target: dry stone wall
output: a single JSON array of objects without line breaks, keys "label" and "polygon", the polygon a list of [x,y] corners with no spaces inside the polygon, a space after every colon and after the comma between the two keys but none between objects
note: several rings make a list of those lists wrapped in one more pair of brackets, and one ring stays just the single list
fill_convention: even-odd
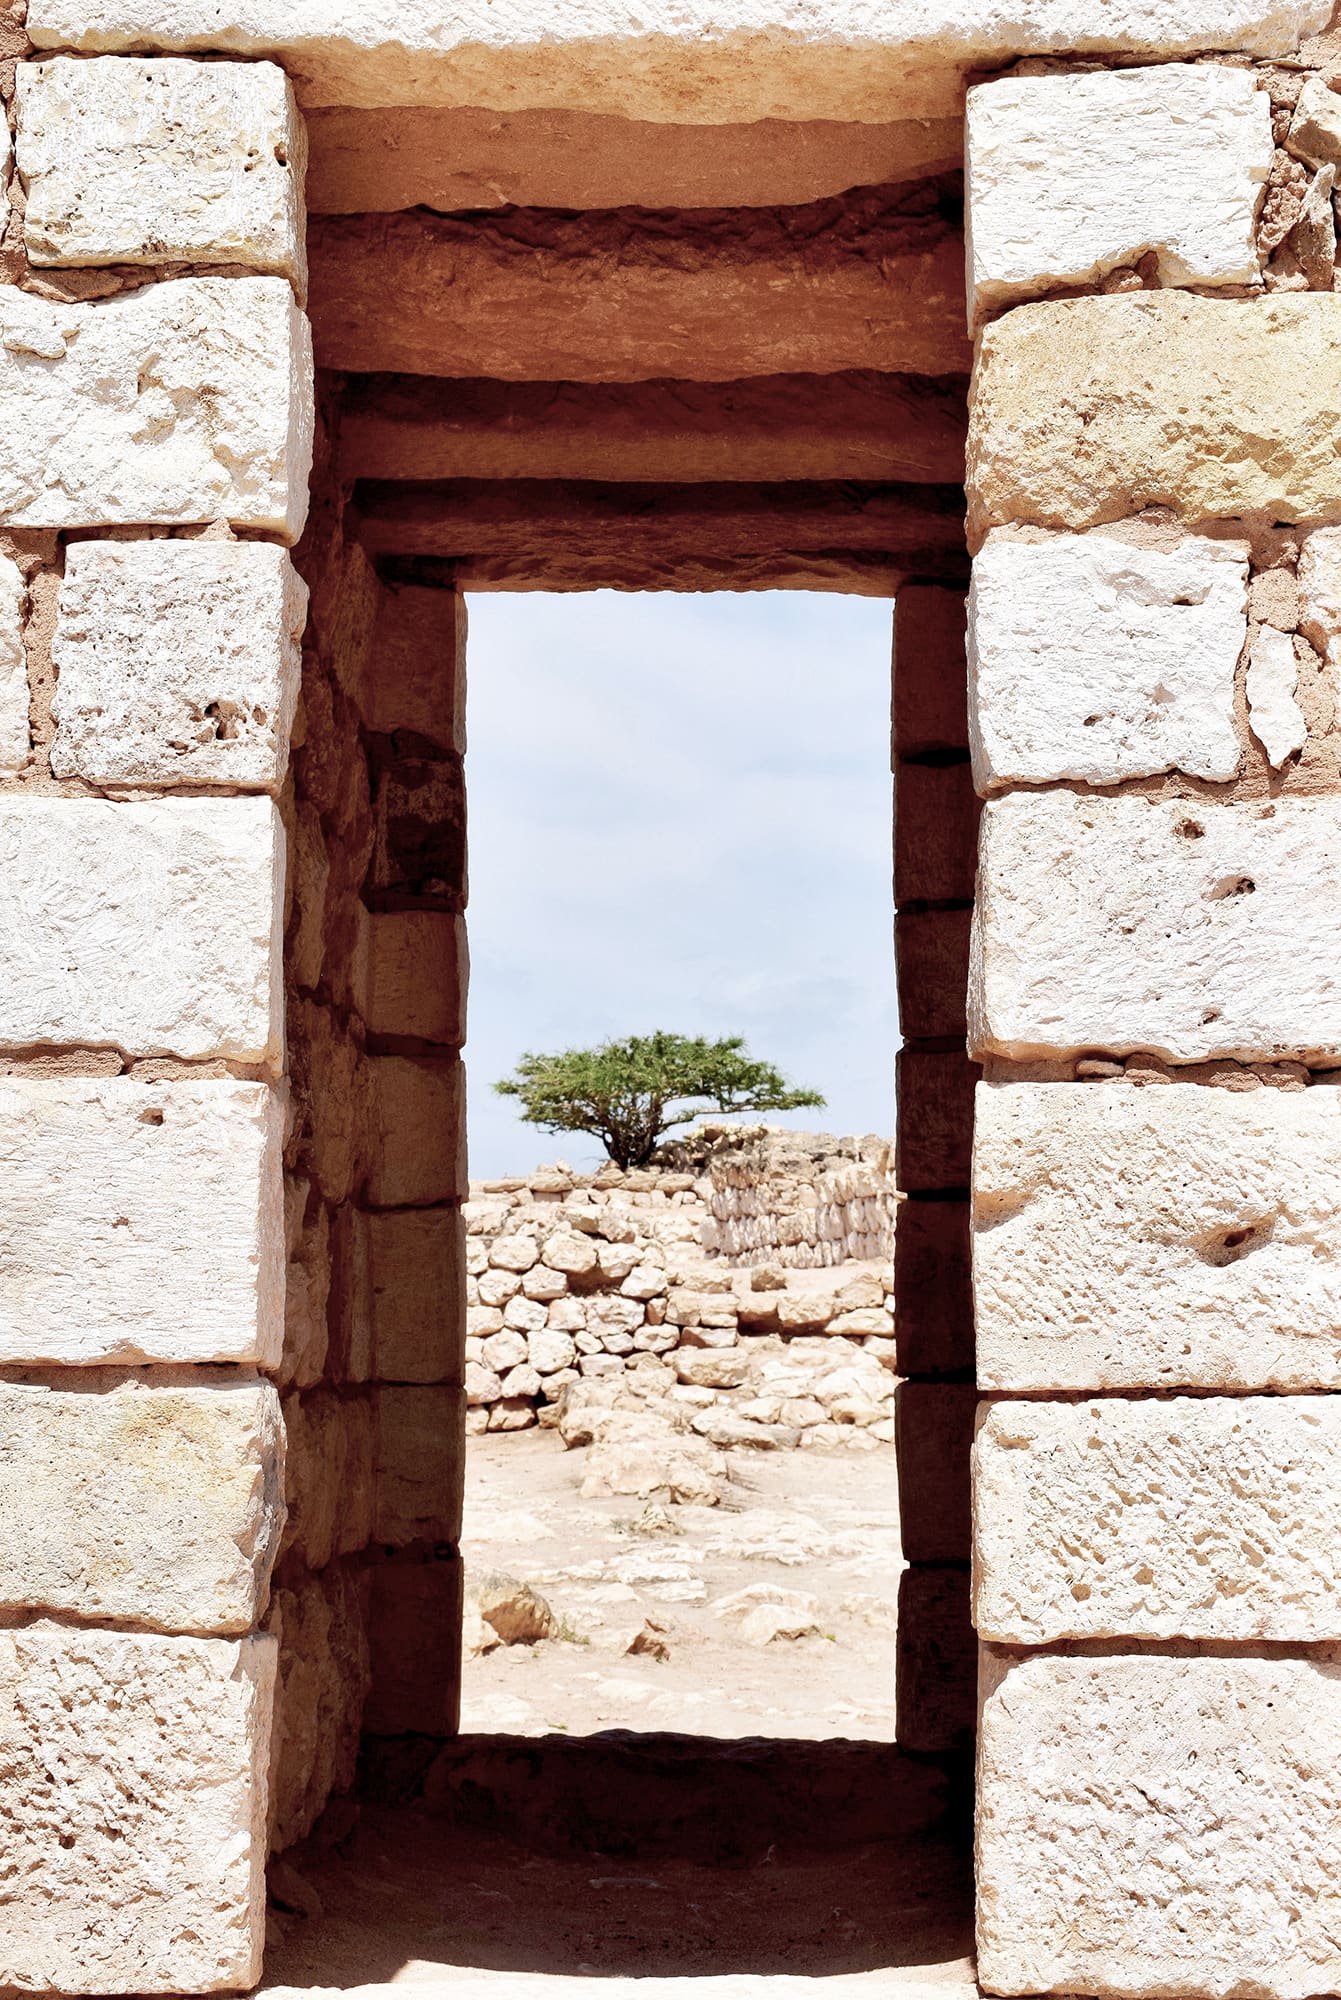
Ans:
[{"label": "dry stone wall", "polygon": [[[842,1172],[861,1181],[882,1179],[888,1150],[879,1143],[716,1128],[674,1144],[669,1165],[622,1171],[610,1163],[592,1176],[553,1166],[524,1179],[474,1183],[465,1209],[467,1324],[465,1380],[468,1430],[510,1430],[563,1422],[570,1389],[599,1379],[647,1391],[654,1382],[718,1415],[701,1420],[700,1435],[719,1430],[718,1442],[814,1445],[893,1440],[893,1273],[890,1253],[829,1264],[818,1261],[830,1245],[814,1232],[824,1205],[798,1209],[798,1190],[829,1191]],[[799,1236],[804,1225],[815,1240],[787,1245],[817,1259],[813,1267],[790,1267],[770,1249],[750,1261],[720,1255],[718,1204],[747,1192],[767,1234]],[[767,1412],[761,1384],[770,1371],[784,1383]],[[860,1411],[852,1401],[854,1364],[861,1375]],[[887,1203],[892,1214],[893,1194],[852,1198]]]},{"label": "dry stone wall", "polygon": [[1333,195],[1341,74],[1329,43],[1311,64],[1035,65],[969,90],[970,310],[980,330],[970,428],[969,720],[973,778],[984,803],[969,982],[968,1045],[980,1062],[971,1215],[980,1409],[973,1452],[973,1610],[982,1650],[977,1836],[979,1978],[989,1992],[1287,1996],[1336,1984],[1341,1968],[1312,1885],[1329,1881],[1340,1828],[1329,1710],[1341,1611],[1331,1567],[1336,1313],[1328,1298],[1338,1208],[1334,1140],[1341,1030],[1331,889],[1341,851],[1337,725],[1333,378],[1340,325]]}]

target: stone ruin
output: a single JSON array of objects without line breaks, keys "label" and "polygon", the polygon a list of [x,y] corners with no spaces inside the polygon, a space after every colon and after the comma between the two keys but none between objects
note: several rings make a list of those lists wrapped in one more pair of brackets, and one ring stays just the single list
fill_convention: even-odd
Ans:
[{"label": "stone ruin", "polygon": [[[893,1246],[896,1205],[891,1147],[878,1139],[848,1140],[778,1130],[722,1127],[699,1130],[665,1149],[670,1164],[581,1175],[560,1164],[525,1177],[472,1183],[466,1205],[466,1433],[557,1425],[568,1439],[565,1409],[594,1399],[568,1394],[573,1385],[598,1381],[699,1409],[692,1426],[713,1443],[797,1446],[894,1440]],[[756,1259],[747,1261],[740,1237],[757,1239]]]},{"label": "stone ruin", "polygon": [[987,1992],[1300,2000],[1341,1988],[1341,1602],[1335,1526],[1341,1507],[1341,980],[1341,301],[1334,287],[1341,50],[1329,0],[754,0],[331,3],[327,0],[0,0],[0,1086],[5,1173],[0,1209],[0,1825],[6,1895],[0,1985],[67,1993],[235,1991],[262,1976],[265,1868],[354,1783],[360,1742],[448,1741],[457,1727],[465,1349],[463,593],[486,589],[832,589],[892,600],[900,1069],[894,1328],[903,1534],[898,1740],[947,1774],[976,1730],[978,1981]]}]

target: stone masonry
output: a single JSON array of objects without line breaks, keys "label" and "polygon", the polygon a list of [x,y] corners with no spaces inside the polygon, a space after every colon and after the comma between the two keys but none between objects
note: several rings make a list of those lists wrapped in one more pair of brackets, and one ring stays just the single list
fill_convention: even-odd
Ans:
[{"label": "stone masonry", "polygon": [[639,1236],[580,1226],[621,1206],[560,1189],[573,1229],[541,1231],[542,1188],[467,1235],[461,1049],[465,1039],[465,589],[815,587],[894,599],[895,940],[902,1019],[892,1354],[883,1279],[841,1304],[855,1432],[886,1425],[894,1374],[905,1554],[897,1666],[900,1743],[941,1760],[971,1741],[978,1620],[978,1978],[986,1992],[1302,2000],[1341,1987],[1336,1393],[1341,763],[1341,303],[1334,287],[1341,53],[1330,0],[729,1],[287,4],[274,0],[0,0],[0,1156],[0,1478],[7,1527],[0,1569],[0,1987],[71,1993],[240,1991],[261,1978],[267,1853],[300,1841],[357,1777],[360,1735],[436,1739],[456,1728],[463,1444],[473,1368],[532,1420],[570,1333],[549,1317],[593,1256],[597,1360],[677,1323],[676,1388],[739,1366],[743,1315],[832,1290],[828,1245],[884,1259],[891,1192],[843,1161],[776,1211],[723,1181],[718,1250],[788,1262],[779,1285],[690,1292]]}]

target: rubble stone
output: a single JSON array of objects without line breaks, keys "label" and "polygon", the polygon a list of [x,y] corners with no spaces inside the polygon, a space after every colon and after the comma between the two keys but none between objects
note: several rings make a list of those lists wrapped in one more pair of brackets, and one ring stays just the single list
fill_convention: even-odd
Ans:
[{"label": "rubble stone", "polygon": [[30,752],[29,709],[29,686],[23,632],[27,594],[21,570],[8,557],[0,556],[0,772],[16,772],[28,764]]}]

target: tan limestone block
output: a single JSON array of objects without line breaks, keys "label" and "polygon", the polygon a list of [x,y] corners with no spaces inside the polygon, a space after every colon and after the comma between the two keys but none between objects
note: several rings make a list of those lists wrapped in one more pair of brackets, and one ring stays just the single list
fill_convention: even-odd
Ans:
[{"label": "tan limestone block", "polygon": [[1101,786],[1174,768],[1210,780],[1230,780],[1242,761],[1234,710],[1236,667],[1247,636],[1248,544],[1187,535],[1174,547],[1136,546],[1104,532],[1021,540],[999,530],[989,534],[975,561],[968,603],[969,725],[975,784],[984,793],[1008,784],[1078,779]]},{"label": "tan limestone block", "polygon": [[1335,1060],[1341,1053],[1341,802],[1331,797],[1238,803],[1076,795],[1059,791],[1011,795],[989,801],[983,812],[969,1001],[969,1043],[976,1055],[997,1054],[1023,1060],[1094,1050],[1125,1054],[1144,1050],[1181,1063],[1213,1058]]},{"label": "tan limestone block", "polygon": [[1216,65],[1164,65],[1078,74],[1000,77],[970,89],[967,100],[966,206],[971,325],[995,309],[1065,285],[1093,286],[1108,272],[1154,253],[1162,285],[1243,285],[1259,278],[1255,210],[1274,158],[1270,100],[1251,71]]},{"label": "tan limestone block", "polygon": [[973,1257],[979,1383],[990,1390],[1087,1390],[1152,1387],[1312,1389],[1341,1386],[1341,1095],[1335,1086],[1239,1092],[1179,1082],[1151,1086],[1019,1082],[978,1085],[974,1152]]},{"label": "tan limestone block", "polygon": [[268,1369],[279,1364],[283,1336],[284,1268],[282,1173],[283,1110],[277,1093],[264,1084],[215,1079],[144,1084],[129,1078],[10,1077],[0,1080],[0,1364],[86,1365],[111,1362],[251,1362]]},{"label": "tan limestone block", "polygon": [[239,1634],[254,1626],[263,1612],[283,1521],[283,1445],[278,1398],[272,1385],[247,1376],[176,1370],[141,1376],[92,1370],[0,1382],[0,1514],[7,1525],[0,1546],[0,1614],[36,1607],[93,1621],[110,1620],[172,1631]]},{"label": "tan limestone block", "polygon": [[335,1792],[349,1789],[355,1777],[362,1714],[369,1684],[368,1605],[372,1572],[356,1564],[333,1562],[319,1574],[275,1592],[268,1625],[279,1641],[279,1672],[269,1780],[271,1847],[281,1851],[306,1836]]},{"label": "tan limestone block", "polygon": [[1329,164],[1341,166],[1341,99],[1322,76],[1307,74],[1299,93],[1286,142],[1289,152],[1318,169]]},{"label": "tan limestone block", "polygon": [[1277,294],[1257,300],[1227,301],[1163,291],[1022,305],[985,330],[979,344],[968,444],[969,537],[975,550],[990,526],[1015,520],[1060,528],[1082,528],[1135,515],[1150,505],[1168,508],[1186,522],[1257,513],[1280,522],[1341,519],[1341,466],[1333,447],[1341,409],[1341,296],[1317,293]]},{"label": "tan limestone block", "polygon": [[[442,749],[463,753],[466,747],[465,666],[467,611],[465,596],[456,590],[407,584],[383,589],[357,699],[370,729],[384,734],[407,729],[430,739]],[[439,385],[422,384],[415,400],[421,413]]]},{"label": "tan limestone block", "polygon": [[67,550],[52,654],[59,678],[52,709],[59,727],[51,750],[51,768],[57,777],[82,777],[97,785],[155,786],[191,782],[279,790],[287,772],[290,734],[301,675],[301,646],[309,593],[285,551],[271,543],[159,540],[78,542]]},{"label": "tan limestone block", "polygon": [[[29,690],[23,632],[27,593],[21,570],[7,557],[0,556],[0,772],[17,772],[30,761]],[[4,164],[0,158],[0,175]]]},{"label": "tan limestone block", "polygon": [[16,159],[26,192],[25,244],[30,261],[37,266],[157,265],[170,261],[237,264],[290,277],[301,286],[305,276],[303,190],[306,138],[290,84],[282,69],[270,63],[203,62],[141,57],[86,60],[67,58],[18,65]]},{"label": "tan limestone block", "polygon": [[368,1198],[375,1207],[435,1207],[464,1199],[468,1191],[465,1150],[464,1070],[458,1058],[380,1056],[369,1061],[375,1109],[376,1142],[368,1178]]},{"label": "tan limestone block", "polygon": [[191,1993],[249,1988],[260,1976],[264,1932],[267,1771],[277,1647],[267,1634],[235,1640],[171,1637],[39,1624],[0,1633],[0,1814],[6,1828],[6,1867],[11,1888],[0,1949],[0,1982],[66,1993]]},{"label": "tan limestone block", "polygon": [[369,1032],[378,1036],[400,1036],[459,1048],[465,1040],[465,1007],[469,960],[464,917],[434,910],[367,913],[364,917],[364,983],[359,1006]]},{"label": "tan limestone block", "polygon": [[271,277],[192,277],[155,284],[95,303],[55,302],[11,286],[0,288],[0,525],[57,528],[227,521],[296,540],[305,520],[313,434],[313,375],[309,329],[285,280]]},{"label": "tan limestone block", "polygon": [[465,1452],[463,1391],[447,1386],[381,1387],[376,1393],[377,1427],[377,1469],[375,1540],[389,1546],[401,1546],[417,1540],[455,1544],[460,1540]]},{"label": "tan limestone block", "polygon": [[456,1208],[388,1211],[367,1216],[374,1377],[388,1383],[459,1382],[463,1363],[464,1317],[463,1305],[464,1225]]},{"label": "tan limestone block", "polygon": [[320,1388],[312,1393],[285,1397],[283,1411],[287,1440],[286,1478],[288,1516],[283,1549],[311,1570],[322,1570],[337,1556],[362,1552],[372,1536],[375,1474],[375,1422],[371,1400],[367,1395],[341,1397]]},{"label": "tan limestone block", "polygon": [[973,1449],[974,1623],[983,1640],[1026,1647],[1087,1638],[1257,1640],[1308,1643],[1341,1639],[1341,1399],[1310,1397],[1228,1397],[985,1404]]},{"label": "tan limestone block", "polygon": [[1341,1670],[1335,1648],[1306,1659],[1182,1655],[986,1657],[979,1743],[977,1828],[978,1972],[983,1989],[996,1994],[1104,1993],[1134,1996],[1183,1995],[1202,2000],[1250,1991],[1265,2000],[1302,2000],[1341,1983]]},{"label": "tan limestone block", "polygon": [[12,942],[0,966],[0,1046],[73,1045],[112,1047],[128,1055],[223,1057],[249,1063],[278,1064],[282,1045],[283,828],[273,802],[264,798],[173,798],[118,804],[90,797],[8,796],[0,801],[0,934]]},{"label": "tan limestone block", "polygon": [[[153,41],[161,48],[274,56],[291,72],[302,104],[377,106],[403,104],[587,109],[638,119],[723,124],[778,118],[875,122],[896,117],[950,116],[961,106],[963,71],[1049,51],[1183,56],[1210,49],[1288,55],[1329,20],[1331,0],[1109,0],[1098,14],[1069,0],[1018,0],[1009,9],[933,0],[891,9],[885,0],[735,0],[660,0],[633,10],[625,0],[532,0],[502,8],[486,0],[460,0],[445,18],[440,0],[371,0],[355,14],[337,0],[307,0],[300,11],[281,0],[256,0],[221,21],[216,0],[159,0],[152,10]],[[138,48],[146,38],[145,0],[111,0],[90,13],[85,0],[32,0],[26,29],[38,46],[105,52]]]}]

